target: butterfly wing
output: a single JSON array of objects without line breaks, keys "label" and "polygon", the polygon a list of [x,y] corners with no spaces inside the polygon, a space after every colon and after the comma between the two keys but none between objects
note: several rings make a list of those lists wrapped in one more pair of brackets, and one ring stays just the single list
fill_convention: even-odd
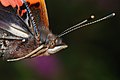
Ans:
[{"label": "butterfly wing", "polygon": [[[27,25],[31,32],[32,33],[34,34],[35,33],[34,26],[30,23],[32,22],[30,18],[32,17],[30,16],[29,15],[29,14],[26,9],[26,6],[23,0],[0,0],[0,9],[2,9],[18,15],[19,16],[20,16],[23,21]],[[43,27],[48,28],[49,25],[47,12],[45,2],[44,0],[26,0],[31,10],[32,15],[35,21],[35,23],[38,29],[37,30],[39,30],[39,28]],[[21,28],[21,26],[18,27]]]},{"label": "butterfly wing", "polygon": [[30,8],[33,15],[35,19],[36,25],[37,23],[38,28],[40,27],[44,27],[43,26],[47,28],[49,28],[49,24],[47,11],[46,7],[45,0],[26,0],[29,5]]},{"label": "butterfly wing", "polygon": [[26,24],[24,19],[22,17],[21,18],[19,13],[18,15],[18,9],[19,5],[17,8],[17,4],[15,5],[13,5],[12,1],[14,0],[0,0],[0,29],[6,30],[7,31],[11,33],[16,36],[26,38],[28,38],[30,33],[31,35],[32,33],[29,28],[28,26],[30,26]]},{"label": "butterfly wing", "polygon": [[[35,42],[34,33],[35,33],[34,29],[35,27],[30,23],[35,20],[36,21],[37,29],[35,30],[39,30],[41,28],[48,28],[49,25],[48,20],[47,12],[46,7],[44,0],[37,0],[35,1],[31,0],[27,0],[28,5],[32,12],[31,12],[30,14],[25,3],[23,0],[0,0],[0,53],[3,53],[3,57],[8,59],[19,58],[24,56],[28,54],[38,47],[37,44],[37,42]],[[32,17],[31,19],[31,13],[33,14]],[[35,17],[34,19],[32,18]],[[28,40],[23,40],[26,39]]]},{"label": "butterfly wing", "polygon": [[19,16],[16,15],[9,12],[3,11],[5,10],[0,10],[0,29],[2,29],[7,31],[11,33],[16,36],[26,38],[28,38],[31,33],[27,26],[22,20]]}]

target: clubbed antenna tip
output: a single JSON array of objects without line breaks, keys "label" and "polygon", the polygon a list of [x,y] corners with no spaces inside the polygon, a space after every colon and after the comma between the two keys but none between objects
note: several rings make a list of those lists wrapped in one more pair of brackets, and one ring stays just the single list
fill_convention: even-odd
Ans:
[{"label": "clubbed antenna tip", "polygon": [[89,16],[93,19],[96,17],[93,15]]}]

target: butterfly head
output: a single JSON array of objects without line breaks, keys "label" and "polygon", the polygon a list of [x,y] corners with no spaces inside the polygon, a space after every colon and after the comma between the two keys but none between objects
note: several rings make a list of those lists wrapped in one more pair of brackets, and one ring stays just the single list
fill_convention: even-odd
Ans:
[{"label": "butterfly head", "polygon": [[46,45],[48,48],[47,53],[49,54],[53,54],[59,51],[68,47],[65,43],[63,43],[62,39],[52,34],[49,34],[47,37],[46,41]]}]

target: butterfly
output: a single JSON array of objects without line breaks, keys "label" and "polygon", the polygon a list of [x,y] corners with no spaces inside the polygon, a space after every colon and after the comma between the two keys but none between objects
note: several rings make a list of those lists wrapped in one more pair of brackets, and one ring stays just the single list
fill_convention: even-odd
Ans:
[{"label": "butterfly", "polygon": [[68,47],[62,40],[61,37],[79,28],[95,23],[108,18],[114,15],[114,14],[109,15],[101,19],[99,19],[95,21],[87,23],[87,20],[85,20],[78,24],[67,29],[57,36],[52,33],[49,29],[49,24],[47,12],[46,5],[44,0],[5,0],[0,0],[0,56],[8,61],[15,61],[27,58],[31,58],[39,56],[47,56],[55,53],[59,51]]}]

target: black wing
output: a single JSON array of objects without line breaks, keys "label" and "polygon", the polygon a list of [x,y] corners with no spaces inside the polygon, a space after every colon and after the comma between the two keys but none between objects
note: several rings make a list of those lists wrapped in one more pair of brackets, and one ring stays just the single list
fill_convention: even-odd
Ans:
[{"label": "black wing", "polygon": [[19,37],[28,38],[31,34],[32,36],[32,34],[28,27],[24,22],[22,19],[22,18],[19,17],[19,16],[12,13],[11,12],[0,9],[0,29],[7,31],[12,34]]}]

